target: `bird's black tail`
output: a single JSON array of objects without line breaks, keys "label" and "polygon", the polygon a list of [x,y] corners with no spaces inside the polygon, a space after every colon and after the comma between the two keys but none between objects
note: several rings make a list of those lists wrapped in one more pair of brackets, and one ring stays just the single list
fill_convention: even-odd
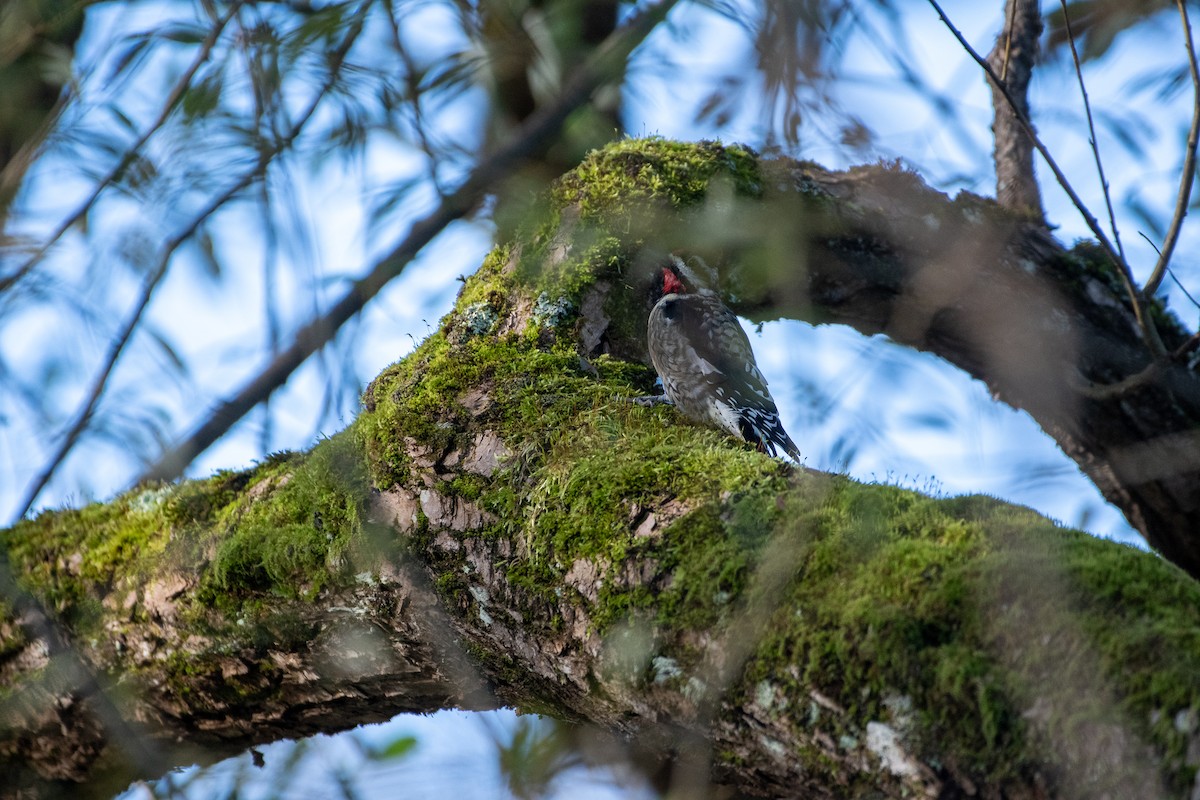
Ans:
[{"label": "bird's black tail", "polygon": [[758,419],[753,419],[743,414],[739,420],[739,426],[743,439],[755,445],[759,450],[776,458],[780,449],[797,462],[801,462],[801,453],[784,429],[777,416],[764,417],[757,414]]}]

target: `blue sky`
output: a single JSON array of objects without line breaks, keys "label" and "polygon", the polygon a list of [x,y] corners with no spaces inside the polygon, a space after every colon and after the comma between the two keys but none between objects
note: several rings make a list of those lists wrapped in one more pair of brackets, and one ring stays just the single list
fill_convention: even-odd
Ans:
[{"label": "blue sky", "polygon": [[[1127,525],[1025,414],[991,402],[983,386],[934,358],[834,327],[785,321],[767,324],[750,336],[788,428],[813,467],[944,494],[984,492],[1027,504],[1063,522],[1127,541],[1134,538]],[[389,187],[426,169],[418,152],[404,142],[380,137],[357,163],[292,164],[273,186],[301,223],[302,240],[271,244],[262,220],[247,203],[222,217],[217,247],[228,269],[220,283],[203,280],[194,266],[170,276],[149,317],[191,369],[190,377],[164,378],[163,352],[143,343],[122,370],[108,400],[161,406],[166,432],[177,435],[262,366],[266,298],[273,297],[284,337],[392,245],[434,197],[426,186],[382,224],[371,224],[369,209]],[[809,116],[798,155],[834,167],[900,157],[943,191],[990,194],[990,100],[982,78],[928,6],[913,3],[900,17],[909,50],[901,54],[881,37],[860,35],[838,42],[848,69],[835,97],[839,108],[861,118],[876,134],[870,147],[851,153],[836,142],[835,117]],[[739,67],[751,50],[737,26],[711,11],[685,3],[636,55],[624,114],[630,134],[760,143],[775,121],[747,102],[725,125],[697,124],[689,110],[702,98],[701,81]],[[1145,131],[1140,157],[1132,157],[1101,126],[1100,139],[1115,198],[1135,195],[1157,211],[1173,203],[1187,96],[1164,99],[1139,83],[1147,71],[1179,61],[1181,49],[1161,45],[1179,34],[1165,23],[1127,38],[1106,59],[1087,68],[1090,96],[1099,116],[1125,119]],[[492,244],[493,227],[482,219],[457,223],[433,244],[339,338],[360,382],[410,351],[449,309],[458,285],[453,276],[471,273]],[[357,387],[329,394],[330,383],[344,378],[317,361],[301,369],[271,402],[269,436],[263,412],[254,412],[191,467],[192,476],[250,464],[272,450],[309,447],[317,435],[331,435],[354,418]],[[136,286],[137,269],[114,270],[111,283],[94,282],[96,253],[119,261],[131,243],[184,213],[166,186],[167,207],[112,199],[98,206],[89,236],[70,235],[47,266],[56,284],[72,294],[120,309]],[[11,365],[35,375],[55,348],[79,372],[63,378],[51,406],[62,416],[78,401],[80,385],[111,336],[111,318],[81,323],[42,304],[5,309],[0,349]],[[1090,205],[1102,205],[1072,72],[1056,67],[1039,72],[1032,101],[1044,138]],[[120,491],[138,472],[137,459],[118,437],[82,446],[39,505],[74,504]],[[47,454],[46,432],[56,428],[8,408],[0,454],[0,501],[7,514]],[[46,159],[32,175],[22,227],[31,233],[50,229],[89,187],[76,165],[61,157]],[[81,62],[103,64],[122,35],[162,24],[163,7],[143,2],[132,14],[123,5],[99,6],[91,14]],[[162,67],[106,95],[102,67],[91,79],[96,98],[116,98],[133,117],[150,115],[175,62],[164,56]],[[981,51],[999,26],[1000,4],[946,3],[947,13]],[[439,135],[468,145],[478,142],[478,95],[467,95],[438,118]],[[459,46],[442,5],[414,5],[430,60]],[[899,55],[951,102],[958,122],[950,126],[920,94],[900,86],[894,68]],[[1065,243],[1088,234],[1081,218],[1043,177],[1048,215]],[[1145,275],[1154,258],[1126,207],[1118,206],[1123,236],[1136,270]],[[1196,275],[1190,232],[1175,263],[1185,284]],[[1174,294],[1171,303],[1192,324],[1197,310]],[[461,164],[450,164],[440,175],[449,182],[461,175]],[[156,149],[168,163],[173,142],[163,141]],[[436,735],[419,734],[432,752]]]}]

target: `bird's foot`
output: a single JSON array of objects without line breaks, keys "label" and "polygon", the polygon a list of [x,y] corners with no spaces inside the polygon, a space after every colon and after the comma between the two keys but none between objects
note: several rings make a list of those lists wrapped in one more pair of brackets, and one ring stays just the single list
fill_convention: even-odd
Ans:
[{"label": "bird's foot", "polygon": [[644,407],[652,407],[656,405],[664,404],[673,405],[673,401],[664,394],[660,395],[642,396],[629,399],[630,401],[637,405]]}]

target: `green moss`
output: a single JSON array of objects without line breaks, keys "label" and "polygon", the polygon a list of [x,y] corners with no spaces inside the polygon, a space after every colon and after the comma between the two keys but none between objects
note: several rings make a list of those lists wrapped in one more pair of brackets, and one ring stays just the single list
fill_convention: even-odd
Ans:
[{"label": "green moss", "polygon": [[[254,473],[250,470],[236,471],[222,470],[206,479],[183,482],[173,491],[163,507],[164,520],[170,525],[200,528],[219,518],[220,512],[237,500],[252,478]],[[273,460],[270,465],[279,464],[281,460]]]},{"label": "green moss", "polygon": [[52,608],[79,636],[94,637],[105,606],[118,602],[135,618],[143,613],[136,604],[137,592],[161,574],[200,569],[195,606],[184,602],[178,612],[196,625],[220,624],[207,613],[211,605],[244,614],[253,608],[255,592],[308,598],[346,575],[345,553],[361,531],[362,505],[369,495],[369,481],[360,443],[352,430],[324,442],[307,455],[278,454],[256,469],[237,472],[223,471],[207,479],[166,486],[139,487],[107,504],[92,504],[81,509],[46,512],[5,532],[4,546],[24,584]]},{"label": "green moss", "polygon": [[218,543],[211,568],[205,575],[201,594],[228,602],[231,597],[255,591],[265,591],[283,596],[312,598],[326,586],[344,577],[347,566],[344,555],[361,528],[364,504],[369,496],[370,483],[357,430],[353,428],[320,443],[304,459],[273,464],[262,480],[277,483],[268,497],[248,504]]},{"label": "green moss", "polygon": [[1200,586],[1172,565],[1155,556],[1097,540],[1079,533],[1065,531],[1066,535],[1040,543],[1044,557],[1062,565],[1074,618],[1109,675],[1121,675],[1120,682],[1102,687],[1116,696],[1131,719],[1150,725],[1150,738],[1164,749],[1176,780],[1173,789],[1191,786],[1197,764],[1188,761],[1188,749],[1198,730],[1197,717],[1200,712],[1200,666],[1195,655],[1200,652]]},{"label": "green moss", "polygon": [[[823,725],[848,731],[851,744],[872,719],[915,731],[914,747],[996,785],[1021,776],[1040,762],[1041,749],[1095,737],[1093,726],[1106,719],[1157,744],[1174,759],[1171,773],[1181,788],[1191,779],[1183,760],[1188,734],[1173,723],[1180,710],[1200,708],[1200,676],[1194,655],[1200,651],[1200,589],[1154,556],[1055,527],[1030,511],[980,496],[935,500],[897,489],[834,481],[823,509],[799,523],[810,530],[797,552],[795,577],[765,629],[767,634],[747,669],[746,684],[784,678],[789,706],[803,706],[814,687],[847,709],[845,718],[818,712]],[[1029,709],[1036,709],[1040,723],[1035,731],[1029,727]],[[910,719],[894,707],[900,690]],[[782,665],[796,665],[793,684]]]},{"label": "green moss", "polygon": [[[599,280],[611,281],[615,289],[605,310],[620,323],[621,312],[634,308],[641,299],[626,292],[640,281],[633,274],[633,257],[646,243],[660,250],[672,249],[674,241],[697,241],[695,216],[715,186],[728,187],[720,192],[735,197],[757,197],[763,191],[757,156],[747,148],[710,142],[691,144],[655,138],[623,140],[591,153],[580,165],[557,181],[549,194],[549,205],[522,230],[516,278],[531,290],[529,296],[578,310],[584,294]],[[640,310],[640,324],[644,326],[646,309]]]},{"label": "green moss", "polygon": [[[446,453],[469,449],[471,429],[485,428],[522,447],[493,480],[459,479],[437,487],[442,494],[474,502],[502,521],[493,534],[520,541],[526,552],[508,567],[513,584],[549,602],[563,575],[583,558],[615,576],[630,557],[647,553],[678,568],[663,617],[680,626],[712,615],[707,599],[736,597],[753,556],[753,549],[776,512],[774,497],[784,478],[783,467],[716,432],[686,423],[670,408],[644,409],[620,400],[648,392],[654,373],[641,365],[605,356],[582,362],[573,337],[545,337],[546,326],[564,329],[585,290],[601,276],[613,277],[628,264],[633,245],[608,223],[648,199],[679,209],[702,199],[705,184],[718,174],[729,175],[740,193],[758,192],[757,167],[749,151],[650,140],[623,143],[593,155],[554,189],[555,204],[588,221],[587,232],[572,228],[571,257],[557,261],[552,271],[509,267],[534,263],[555,245],[557,235],[544,228],[540,247],[523,243],[518,261],[515,248],[499,247],[463,289],[455,310],[414,355],[384,372],[365,393],[367,412],[356,424],[364,434],[374,479],[381,488],[413,480],[413,469],[426,470]],[[690,504],[725,492],[729,501],[710,510],[716,537],[699,525],[673,528],[642,541],[630,533],[630,516],[669,497]],[[530,328],[481,336],[463,321],[465,310],[486,307],[502,318],[511,313],[513,298],[525,297],[533,311]],[[629,593],[604,589],[594,612],[597,626],[611,625],[632,608],[650,605],[655,598],[642,589]],[[617,280],[605,306],[615,318],[644,330],[646,309],[634,288]],[[439,555],[443,592],[462,593],[461,563]],[[613,179],[601,187],[593,179],[602,172]],[[687,175],[687,188],[679,189],[679,177]],[[729,558],[731,566],[712,567]]]},{"label": "green moss", "polygon": [[153,572],[169,541],[170,526],[164,521],[164,509],[172,495],[171,487],[138,488],[106,504],[92,503],[80,509],[67,509],[44,512],[34,519],[22,521],[4,533],[4,545],[22,582],[68,622],[87,632],[98,619],[100,600],[115,588],[128,588]]},{"label": "green moss", "polygon": [[598,220],[611,228],[631,230],[639,226],[633,215],[644,213],[646,201],[655,201],[674,209],[691,207],[705,199],[711,181],[719,172],[729,175],[738,194],[756,196],[763,192],[757,156],[751,149],[736,145],[727,147],[715,142],[687,143],[656,138],[623,140],[594,152],[577,168],[560,179],[551,194],[555,207],[576,209],[585,220]]},{"label": "green moss", "polygon": [[[730,675],[729,702],[754,697],[765,682],[766,713],[788,715],[784,723],[815,729],[847,751],[861,747],[868,723],[881,720],[905,732],[905,746],[962,774],[1016,779],[1042,763],[1047,736],[1071,737],[1104,714],[1116,715],[1169,754],[1173,786],[1190,786],[1188,714],[1200,714],[1200,590],[1157,559],[1056,528],[1029,511],[980,496],[933,500],[908,491],[794,470],[717,431],[688,423],[671,407],[644,408],[624,401],[649,390],[654,372],[628,359],[580,354],[575,328],[587,294],[602,280],[614,341],[636,341],[645,325],[645,299],[631,274],[640,247],[657,245],[651,227],[687,218],[717,185],[734,196],[755,196],[761,184],[754,154],[739,148],[643,140],[623,142],[596,153],[554,187],[543,220],[527,223],[519,241],[498,247],[463,287],[456,308],[412,355],[383,371],[364,394],[365,411],[349,430],[302,456],[281,453],[254,470],[130,494],[112,504],[53,514],[19,525],[6,540],[20,573],[70,619],[89,620],[110,588],[168,562],[209,563],[192,616],[213,647],[174,665],[178,676],[221,676],[222,653],[308,641],[312,629],[296,614],[267,612],[266,596],[308,599],[346,579],[370,529],[362,519],[371,488],[427,488],[495,516],[491,527],[462,534],[472,547],[496,546],[493,562],[513,591],[509,602],[531,628],[563,629],[563,602],[578,603],[596,632],[606,636],[646,623],[646,645],[674,668],[681,688],[706,669],[703,640],[727,641],[746,658],[744,675]],[[431,546],[454,531],[436,530],[421,510],[406,543],[424,560],[447,607],[478,624],[481,599],[464,548]],[[438,466],[467,456],[485,430],[509,450],[488,477]],[[510,657],[467,644],[510,687],[528,676]],[[837,773],[838,760],[815,746],[793,754],[810,774]],[[229,695],[272,691],[270,674],[230,680]],[[550,702],[554,687],[528,687],[527,696]],[[845,711],[835,713],[812,697],[815,689]]]},{"label": "green moss", "polygon": [[1124,298],[1126,293],[1122,279],[1116,266],[1099,243],[1093,240],[1080,240],[1062,257],[1061,266],[1064,271],[1080,280],[1087,278],[1099,280],[1117,297]]},{"label": "green moss", "polygon": [[[646,320],[628,271],[651,233],[641,222],[668,228],[702,203],[716,175],[742,194],[756,194],[760,178],[749,152],[649,140],[606,147],[557,184],[540,227],[529,226],[517,245],[498,249],[466,287],[448,323],[409,360],[385,372],[368,393],[371,412],[360,419],[377,482],[407,480],[449,451],[470,447],[469,431],[485,428],[522,447],[488,480],[455,480],[435,489],[496,514],[496,527],[479,535],[517,542],[517,553],[497,565],[531,611],[528,624],[555,627],[558,600],[583,575],[578,597],[597,633],[609,633],[629,619],[652,619],[659,653],[679,666],[681,682],[701,666],[691,636],[732,626],[760,636],[740,686],[782,680],[788,709],[811,709],[809,723],[856,748],[869,722],[879,720],[910,731],[906,744],[966,774],[1016,780],[1040,762],[1041,740],[1024,715],[1052,665],[1013,643],[1013,576],[1038,574],[1024,560],[1043,541],[1076,542],[1032,513],[983,496],[933,500],[894,487],[861,485],[843,478],[796,474],[717,432],[687,424],[672,408],[639,408],[618,400],[645,392],[651,373],[634,363],[602,358],[582,363],[568,334],[581,301],[598,280],[612,285],[605,307],[617,338],[636,340]],[[1088,629],[1084,575],[1105,571],[1090,553],[1072,550],[1046,555],[1059,584],[1071,587],[1061,614],[1042,621],[1054,631],[1074,630],[1070,645],[1118,666],[1144,650],[1146,666],[1112,695],[1144,732],[1182,760],[1186,748],[1171,721],[1180,709],[1199,707],[1185,655],[1163,677],[1149,665],[1168,647],[1195,653],[1195,619],[1172,620],[1177,629],[1131,621],[1119,631]],[[477,614],[469,569],[459,556],[443,551],[429,557],[439,590],[462,614]],[[489,308],[499,320],[514,312],[513,297],[534,310],[528,329],[483,335],[458,321],[466,308]],[[1087,716],[1066,698],[1047,727],[1064,730]],[[674,503],[682,515],[669,525],[650,525],[645,512]],[[813,687],[837,701],[846,715],[831,715],[809,700]],[[626,571],[636,564],[652,564],[664,579],[649,585]],[[468,413],[463,404],[471,392],[492,399],[482,412]],[[829,756],[817,751],[802,756],[808,769],[819,770]],[[1181,608],[1200,607],[1191,597],[1178,599]]]},{"label": "green moss", "polygon": [[17,625],[9,624],[14,618],[14,611],[10,602],[6,599],[0,599],[0,663],[6,662],[24,648],[28,642],[24,629]]}]

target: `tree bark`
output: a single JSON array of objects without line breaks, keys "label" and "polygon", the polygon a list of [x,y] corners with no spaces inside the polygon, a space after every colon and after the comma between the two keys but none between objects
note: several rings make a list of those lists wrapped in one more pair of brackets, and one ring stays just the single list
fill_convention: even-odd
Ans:
[{"label": "tree bark", "polygon": [[[41,797],[67,786],[99,796],[163,765],[216,757],[259,742],[437,708],[510,706],[599,725],[684,760],[687,774],[760,796],[851,797],[1186,797],[1195,788],[1200,721],[1200,586],[1156,556],[1059,528],[1031,512],[982,497],[939,499],[792,467],[681,419],[673,409],[629,404],[653,383],[645,358],[646,287],[657,254],[685,243],[721,266],[743,312],[841,322],[943,355],[1030,412],[1140,509],[1186,489],[1174,474],[1137,472],[1129,464],[1163,468],[1170,452],[1143,463],[1121,448],[1181,430],[1191,378],[1184,365],[1136,384],[1122,400],[1094,388],[1135,374],[1145,360],[1110,271],[1086,251],[1068,255],[1039,228],[972,196],[951,202],[906,172],[878,167],[838,174],[791,161],[762,162],[743,148],[646,140],[612,144],[558,183],[515,241],[498,247],[462,290],[456,308],[418,351],[384,371],[364,394],[364,412],[351,428],[311,451],[204,481],[141,487],[107,504],[44,514],[3,534],[13,574],[54,618],[105,693],[98,699],[45,654],[55,651],[15,602],[0,631],[0,774],[17,776],[7,790]],[[133,762],[97,708],[107,698],[155,760]]]},{"label": "tree bark", "polygon": [[1022,121],[1032,121],[1028,100],[1028,90],[1039,51],[1039,40],[1043,27],[1039,0],[1007,0],[1005,7],[1005,26],[988,58],[988,63],[1004,84],[1004,91],[989,80],[994,112],[994,162],[997,180],[997,199],[1000,205],[1039,220],[1045,219],[1034,169],[1034,147]]},{"label": "tree bark", "polygon": [[847,324],[866,334],[884,333],[899,343],[939,355],[986,384],[997,398],[1029,413],[1157,551],[1195,577],[1200,577],[1200,397],[1193,336],[1159,304],[1150,311],[1173,357],[1168,365],[1154,367],[1114,267],[1098,248],[1085,242],[1067,252],[1036,222],[999,213],[990,202],[964,194],[951,203],[908,173],[870,168],[839,174],[780,161],[768,169],[783,193],[812,191],[833,204],[830,235],[803,232],[787,246],[802,254],[797,282],[794,270],[755,296],[746,293],[746,311]]}]

